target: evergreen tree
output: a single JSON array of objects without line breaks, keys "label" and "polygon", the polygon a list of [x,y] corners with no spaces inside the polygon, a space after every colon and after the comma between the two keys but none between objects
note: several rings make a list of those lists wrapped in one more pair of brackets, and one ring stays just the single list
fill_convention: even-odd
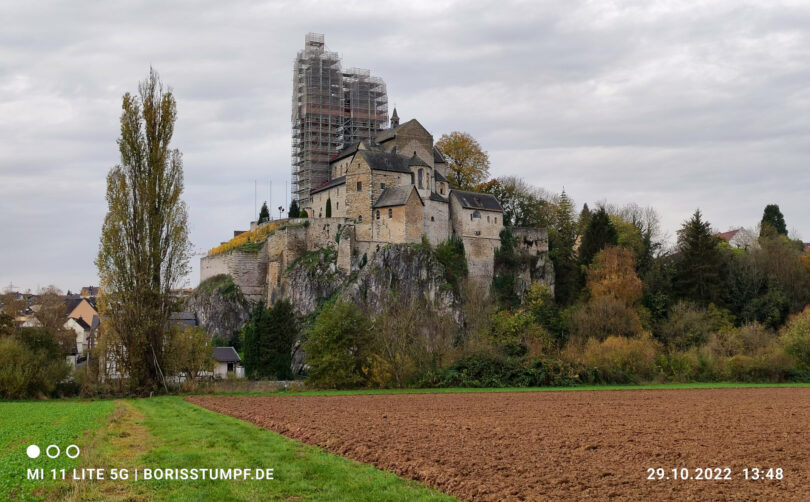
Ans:
[{"label": "evergreen tree", "polygon": [[609,216],[604,208],[600,208],[597,212],[593,214],[582,236],[581,245],[579,249],[579,256],[580,264],[584,267],[589,266],[596,254],[608,245],[616,245],[618,242],[618,234],[616,229],[610,220]]},{"label": "evergreen tree", "polygon": [[258,222],[256,223],[261,224],[270,221],[270,216],[266,201],[265,201],[262,206],[259,215]]},{"label": "evergreen tree", "polygon": [[276,302],[266,317],[262,337],[260,362],[265,376],[279,380],[290,380],[293,376],[291,368],[292,356],[292,348],[297,336],[297,324],[292,305],[287,299]]},{"label": "evergreen tree", "polygon": [[592,218],[592,214],[587,203],[585,203],[580,213],[578,223],[578,228],[580,235],[584,234]]},{"label": "evergreen tree", "polygon": [[770,236],[774,234],[786,236],[788,233],[784,217],[777,204],[770,204],[765,207],[761,223],[760,236]]},{"label": "evergreen tree", "polygon": [[500,235],[500,247],[496,249],[494,258],[495,264],[495,274],[493,279],[492,288],[495,298],[503,308],[510,308],[517,307],[521,301],[515,290],[516,276],[516,272],[520,262],[516,251],[517,240],[508,227],[501,230]]},{"label": "evergreen tree", "polygon": [[329,219],[332,215],[331,198],[328,198],[326,202],[325,213],[325,217]]},{"label": "evergreen tree", "polygon": [[289,208],[288,214],[289,218],[298,218],[300,215],[300,210],[299,206],[298,201],[294,199],[291,204]]},{"label": "evergreen tree", "polygon": [[573,202],[563,190],[553,214],[552,223],[549,229],[550,250],[549,254],[554,266],[555,278],[555,291],[556,301],[563,305],[569,304],[577,297],[580,280],[579,271],[576,261],[576,255],[574,249],[578,235],[577,224],[575,220]]},{"label": "evergreen tree", "polygon": [[719,247],[719,238],[713,235],[709,223],[703,220],[699,209],[678,231],[678,254],[676,262],[673,284],[676,294],[683,298],[689,299],[704,305],[718,302],[722,295],[725,282],[726,268],[725,260]]},{"label": "evergreen tree", "polygon": [[272,308],[268,309],[261,304],[254,308],[250,322],[244,327],[244,361],[246,373],[252,379],[266,378],[284,380],[292,378],[291,363],[291,354],[293,344],[297,335],[297,324],[292,306],[288,300],[275,302]]}]

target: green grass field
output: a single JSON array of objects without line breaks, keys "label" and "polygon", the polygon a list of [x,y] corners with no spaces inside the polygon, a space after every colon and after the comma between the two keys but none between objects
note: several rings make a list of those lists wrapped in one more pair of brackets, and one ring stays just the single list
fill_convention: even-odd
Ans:
[{"label": "green grass field", "polygon": [[[145,399],[86,401],[79,400],[12,402],[0,402],[0,499],[44,500],[317,500],[454,500],[448,496],[375,468],[332,455],[248,423],[197,407],[175,396]],[[176,468],[273,468],[275,480],[269,481],[135,481],[132,474],[128,480],[83,482],[26,481],[27,468],[44,468],[49,476],[51,469],[96,468],[117,469]],[[529,392],[533,391],[739,388],[786,386],[807,388],[810,384],[757,384],[713,383],[575,387],[569,388],[441,389],[339,391],[310,391],[275,395],[314,395],[479,392]],[[44,453],[48,444],[81,446],[82,454],[78,460],[47,458]],[[43,453],[36,461],[25,456],[28,444],[39,444]]]},{"label": "green grass field", "polygon": [[[80,459],[71,460],[63,452],[69,444],[76,444],[82,449],[88,437],[86,433],[102,425],[106,416],[113,410],[114,404],[110,401],[84,402],[72,401],[50,401],[48,402],[18,402],[0,403],[0,499],[6,500],[15,498],[22,500],[42,498],[45,492],[58,483],[52,482],[27,481],[27,469],[42,468],[49,478],[51,469],[72,469],[77,466]],[[52,444],[59,446],[62,453],[57,459],[51,459],[46,454],[46,447]],[[30,443],[40,447],[41,453],[37,459],[30,459],[25,452]]]},{"label": "green grass field", "polygon": [[[194,406],[176,396],[137,400],[0,403],[0,418],[3,457],[0,472],[0,499],[41,500],[129,500],[204,501],[240,500],[249,501],[280,500],[391,500],[439,501],[455,499],[419,484],[353,461],[332,455],[248,423]],[[182,481],[134,481],[133,471],[145,468],[274,468],[274,480]],[[126,469],[130,477],[126,480],[39,482],[25,480],[27,468],[42,467],[46,469],[105,468],[108,478],[111,469]],[[80,461],[28,459],[24,450],[30,444],[80,444],[82,451]]]}]

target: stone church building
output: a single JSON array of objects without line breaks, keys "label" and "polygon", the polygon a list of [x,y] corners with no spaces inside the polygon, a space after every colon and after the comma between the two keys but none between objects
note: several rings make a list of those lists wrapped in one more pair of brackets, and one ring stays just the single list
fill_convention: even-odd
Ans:
[{"label": "stone church building", "polygon": [[[248,235],[264,235],[260,249],[247,250],[236,245],[212,250],[201,261],[201,281],[218,274],[229,274],[249,299],[269,301],[288,288],[285,284],[284,274],[294,262],[308,252],[329,248],[336,253],[335,268],[347,276],[361,267],[388,244],[420,243],[424,237],[434,246],[452,237],[462,239],[469,277],[485,287],[493,280],[495,251],[500,245],[500,232],[504,227],[502,206],[493,195],[455,190],[449,187],[447,162],[435,146],[432,135],[415,119],[400,124],[394,109],[391,128],[382,131],[372,140],[364,140],[345,148],[332,157],[329,163],[329,180],[310,190],[310,197],[302,209],[307,212],[307,217],[272,221],[259,225],[252,223],[250,232],[235,232],[234,241]],[[520,247],[537,258],[537,270],[527,271],[522,281],[529,283],[533,276],[546,274],[548,284],[554,284],[547,263],[548,241],[545,229],[512,229]]]},{"label": "stone church building", "polygon": [[419,242],[424,235],[433,246],[455,235],[463,240],[471,267],[471,275],[491,276],[494,251],[500,244],[499,234],[503,226],[503,208],[492,195],[449,189],[448,166],[440,151],[434,145],[433,136],[415,119],[400,124],[394,109],[391,128],[383,131],[372,140],[365,140],[345,148],[330,160],[330,181],[312,190],[309,205],[303,208],[311,218],[344,218],[353,222],[356,242],[370,244]]}]

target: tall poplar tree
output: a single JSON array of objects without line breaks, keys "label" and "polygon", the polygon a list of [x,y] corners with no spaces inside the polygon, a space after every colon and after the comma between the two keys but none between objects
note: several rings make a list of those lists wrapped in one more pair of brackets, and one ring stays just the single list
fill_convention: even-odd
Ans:
[{"label": "tall poplar tree", "polygon": [[188,238],[187,208],[181,197],[183,190],[182,153],[170,147],[176,119],[176,103],[172,91],[164,87],[156,71],[150,68],[147,78],[138,84],[138,96],[126,93],[123,97],[119,139],[120,163],[111,169],[107,176],[107,195],[108,210],[103,224],[98,256],[96,262],[101,282],[100,308],[103,321],[103,356],[114,360],[118,372],[125,378],[132,393],[145,394],[165,385],[166,348],[170,335],[168,320],[172,305],[170,292],[189,271],[190,244]]}]

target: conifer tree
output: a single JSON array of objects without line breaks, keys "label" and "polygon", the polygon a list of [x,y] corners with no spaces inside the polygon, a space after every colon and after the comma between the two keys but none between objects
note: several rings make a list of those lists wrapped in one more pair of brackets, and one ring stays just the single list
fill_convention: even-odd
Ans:
[{"label": "conifer tree", "polygon": [[584,267],[589,266],[596,254],[608,245],[616,245],[618,241],[618,234],[616,229],[610,220],[609,216],[604,208],[600,207],[598,211],[593,214],[582,236],[581,245],[579,251],[580,264]]},{"label": "conifer tree", "polygon": [[712,234],[709,222],[703,220],[699,208],[690,219],[686,221],[678,232],[676,271],[673,283],[676,294],[682,297],[705,305],[720,300],[725,277],[725,263],[722,253],[718,246],[720,239]]},{"label": "conifer tree", "polygon": [[294,199],[291,204],[289,208],[288,214],[289,218],[298,218],[300,215],[300,210],[299,206],[298,201]]},{"label": "conifer tree", "polygon": [[580,281],[579,270],[576,261],[576,254],[574,250],[578,234],[577,229],[577,224],[575,219],[573,202],[563,190],[553,214],[553,221],[549,229],[550,251],[549,255],[554,266],[555,276],[555,295],[557,302],[563,305],[569,304],[576,298]]},{"label": "conifer tree", "polygon": [[765,207],[761,222],[760,237],[769,236],[774,234],[786,236],[788,233],[783,215],[778,205],[774,204],[770,204]]},{"label": "conifer tree", "polygon": [[270,221],[270,216],[266,201],[265,201],[262,206],[259,215],[258,222],[256,223],[261,224]]}]

